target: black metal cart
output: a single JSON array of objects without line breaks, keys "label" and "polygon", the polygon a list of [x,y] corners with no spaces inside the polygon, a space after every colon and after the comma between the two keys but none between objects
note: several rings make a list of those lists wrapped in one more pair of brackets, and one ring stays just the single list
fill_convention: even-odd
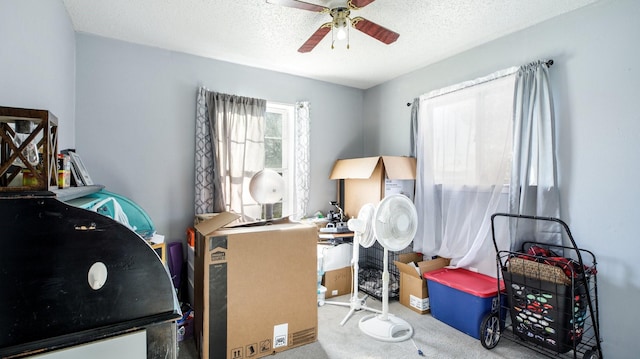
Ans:
[{"label": "black metal cart", "polygon": [[[491,218],[493,240],[496,251],[498,286],[504,281],[505,291],[499,292],[499,296],[506,296],[500,307],[485,316],[481,323],[480,334],[481,344],[488,349],[494,348],[502,336],[548,357],[596,359],[603,357],[601,346],[598,304],[596,258],[592,252],[578,248],[566,223],[556,218],[495,213]],[[496,220],[499,216],[504,218],[499,221],[510,229],[503,232],[502,237],[509,236],[510,250],[500,250],[496,234]],[[550,244],[548,238],[555,235],[560,245]],[[525,223],[523,233],[517,233],[521,223]]]}]

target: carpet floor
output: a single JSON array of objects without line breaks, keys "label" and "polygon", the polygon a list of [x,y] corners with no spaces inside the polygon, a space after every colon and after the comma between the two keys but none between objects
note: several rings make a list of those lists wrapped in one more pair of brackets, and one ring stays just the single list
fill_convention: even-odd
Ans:
[{"label": "carpet floor", "polygon": [[[485,349],[478,340],[434,318],[430,314],[420,315],[405,307],[396,301],[389,301],[389,313],[407,321],[413,328],[414,332],[412,338],[401,342],[386,342],[375,339],[363,333],[358,326],[360,319],[373,313],[367,310],[356,311],[343,326],[339,325],[349,311],[349,307],[327,304],[318,308],[318,341],[275,354],[276,359],[348,359],[431,358],[445,358],[483,359],[504,358],[533,359],[546,357],[520,345],[515,341],[502,339],[494,349],[490,350]],[[198,355],[193,339],[189,338],[179,343],[179,359],[197,359]],[[383,303],[373,299],[367,299],[367,307],[380,310]],[[349,295],[329,299],[326,301],[349,302]],[[423,356],[418,353],[419,349]]]}]

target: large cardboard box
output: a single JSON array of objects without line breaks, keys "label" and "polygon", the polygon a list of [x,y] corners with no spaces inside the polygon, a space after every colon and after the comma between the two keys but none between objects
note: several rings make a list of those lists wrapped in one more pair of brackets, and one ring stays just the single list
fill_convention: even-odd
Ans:
[{"label": "large cardboard box", "polygon": [[364,204],[371,203],[376,205],[386,196],[392,194],[404,194],[413,200],[416,174],[416,159],[411,157],[387,156],[372,157],[337,160],[330,175],[330,179],[342,180],[338,182],[339,190],[339,201],[347,217],[356,217],[360,209]]},{"label": "large cardboard box", "polygon": [[398,261],[393,261],[400,273],[400,293],[399,295],[401,304],[420,314],[427,314],[430,310],[429,295],[426,282],[423,278],[424,273],[439,269],[449,265],[450,259],[440,258],[424,261],[422,255],[417,253],[407,253],[398,255]]},{"label": "large cardboard box", "polygon": [[258,226],[228,228],[223,226],[236,219],[237,215],[225,212],[217,215],[197,216],[195,226],[197,230],[194,259],[195,339],[202,359],[232,359],[259,358],[316,341],[318,332],[316,258],[317,227],[312,225],[286,223]]}]

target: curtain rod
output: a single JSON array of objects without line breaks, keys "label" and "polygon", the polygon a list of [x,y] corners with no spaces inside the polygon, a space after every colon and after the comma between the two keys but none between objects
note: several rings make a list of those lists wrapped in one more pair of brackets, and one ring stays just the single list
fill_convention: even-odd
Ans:
[{"label": "curtain rod", "polygon": [[[550,60],[542,61],[542,62],[546,64],[549,68],[550,67],[554,64],[554,60],[552,59],[548,59]],[[412,106],[412,104],[411,102],[407,102],[406,105],[408,107]]]}]

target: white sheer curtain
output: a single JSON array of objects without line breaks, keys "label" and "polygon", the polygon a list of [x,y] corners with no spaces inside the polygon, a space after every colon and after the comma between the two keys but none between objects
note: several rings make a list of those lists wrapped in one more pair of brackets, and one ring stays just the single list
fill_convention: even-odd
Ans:
[{"label": "white sheer curtain", "polygon": [[310,163],[310,104],[306,101],[301,101],[296,103],[295,108],[295,165],[294,169],[295,187],[294,194],[295,205],[293,216],[296,220],[305,217],[308,209],[309,195]]},{"label": "white sheer curtain", "polygon": [[491,233],[490,217],[493,213],[506,210],[508,202],[507,190],[511,171],[513,102],[513,94],[516,68],[511,68],[479,79],[433,92],[420,97],[416,146],[417,168],[416,205],[421,220],[414,244],[414,250],[428,254],[451,258],[454,266],[478,269],[482,273],[495,276],[495,255]]},{"label": "white sheer curtain", "polygon": [[[557,182],[557,168],[555,152],[555,121],[547,61],[537,61],[521,67],[516,74],[514,109],[514,160],[509,197],[509,213],[559,218],[560,204]],[[562,244],[561,230],[552,222],[544,221],[511,220],[511,250],[519,250],[523,239],[533,239],[537,242]]]}]

